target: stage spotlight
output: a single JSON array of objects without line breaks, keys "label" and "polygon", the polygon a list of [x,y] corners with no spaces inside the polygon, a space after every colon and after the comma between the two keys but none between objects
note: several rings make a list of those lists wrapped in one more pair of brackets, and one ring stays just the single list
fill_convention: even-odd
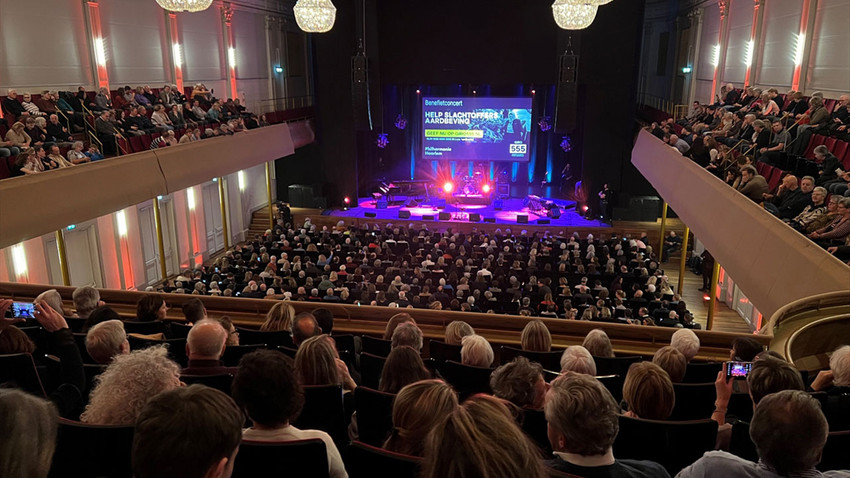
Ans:
[{"label": "stage spotlight", "polygon": [[588,210],[588,206],[586,205],[585,204],[582,208],[582,211],[585,212]]},{"label": "stage spotlight", "polygon": [[417,88],[416,93],[417,95],[421,93],[422,92],[418,89]]},{"label": "stage spotlight", "polygon": [[347,210],[350,206],[350,199],[347,195],[343,200],[344,204],[344,208],[342,209]]},{"label": "stage spotlight", "polygon": [[443,186],[443,191],[446,193],[450,193],[453,189],[453,183],[451,182],[445,182]]},{"label": "stage spotlight", "polygon": [[485,193],[489,193],[491,189],[491,188],[489,184],[484,184],[482,187],[482,191]]},{"label": "stage spotlight", "polygon": [[531,94],[534,95],[536,94],[536,90],[531,90]]}]

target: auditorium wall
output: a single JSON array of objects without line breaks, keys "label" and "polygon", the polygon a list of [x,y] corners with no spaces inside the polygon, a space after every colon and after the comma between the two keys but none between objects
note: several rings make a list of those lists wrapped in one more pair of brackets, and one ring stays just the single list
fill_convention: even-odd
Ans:
[{"label": "auditorium wall", "polygon": [[[99,52],[97,38],[101,38],[105,76],[111,89],[126,86],[149,85],[154,88],[175,83],[178,68],[185,87],[202,82],[220,98],[233,97],[228,74],[230,67],[229,41],[225,19],[230,15],[235,64],[234,71],[237,95],[251,109],[262,112],[274,110],[274,99],[308,94],[310,77],[305,72],[304,33],[298,29],[291,12],[291,2],[271,2],[259,0],[215,1],[209,9],[196,13],[177,13],[173,19],[153,0],[102,0],[98,2],[79,0],[0,0],[0,31],[4,32],[0,51],[0,89],[3,93],[10,88],[39,94],[43,90],[74,90],[81,85],[91,92],[104,83],[103,74],[98,74]],[[99,18],[100,34],[91,19]],[[177,23],[173,39],[170,25],[172,21]],[[296,43],[297,48],[290,48],[288,42]],[[275,71],[276,66],[283,68],[281,74]],[[297,66],[290,70],[289,61]]]},{"label": "auditorium wall", "polygon": [[[846,24],[850,16],[850,0],[648,0],[644,26],[644,42],[650,45],[644,50],[641,62],[641,93],[672,100],[677,103],[688,104],[693,101],[710,102],[723,83],[732,83],[739,87],[749,85],[764,88],[776,87],[781,93],[793,89],[803,91],[806,96],[820,90],[829,99],[850,92],[850,31]],[[669,47],[665,53],[660,45],[663,36],[669,37]],[[658,62],[661,54],[666,54],[667,61]],[[689,73],[682,68],[692,68]]]}]

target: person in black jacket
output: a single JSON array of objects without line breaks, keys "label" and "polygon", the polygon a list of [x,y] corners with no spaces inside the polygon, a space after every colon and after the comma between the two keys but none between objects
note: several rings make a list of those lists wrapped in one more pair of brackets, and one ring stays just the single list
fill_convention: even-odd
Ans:
[{"label": "person in black jacket", "polygon": [[22,104],[17,98],[17,92],[13,89],[8,90],[7,97],[3,99],[2,104],[3,109],[6,115],[11,115],[18,117],[28,114],[24,108]]}]

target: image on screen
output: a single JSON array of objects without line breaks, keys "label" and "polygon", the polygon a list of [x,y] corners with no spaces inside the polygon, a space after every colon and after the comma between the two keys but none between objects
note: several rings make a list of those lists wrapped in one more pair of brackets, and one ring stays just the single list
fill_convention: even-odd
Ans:
[{"label": "image on screen", "polygon": [[31,303],[13,302],[12,307],[12,318],[35,318],[35,313],[34,304]]},{"label": "image on screen", "polygon": [[730,362],[731,368],[729,375],[732,377],[741,378],[746,377],[751,369],[752,364],[748,362]]},{"label": "image on screen", "polygon": [[530,155],[530,143],[532,112],[532,99],[524,97],[510,98],[423,98],[423,130],[422,134],[423,156],[425,160],[482,161],[507,161],[528,162]]}]

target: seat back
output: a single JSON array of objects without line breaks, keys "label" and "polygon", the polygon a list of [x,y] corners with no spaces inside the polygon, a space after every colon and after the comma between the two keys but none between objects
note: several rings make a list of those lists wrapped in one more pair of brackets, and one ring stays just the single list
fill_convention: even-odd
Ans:
[{"label": "seat back", "polygon": [[723,362],[713,362],[711,363],[688,363],[687,366],[685,375],[683,379],[683,383],[699,384],[713,382],[717,379],[717,374],[722,370]]},{"label": "seat back", "polygon": [[423,458],[410,456],[392,452],[358,441],[354,441],[347,448],[345,458],[346,470],[351,478],[372,478],[380,476],[398,478],[417,478]]},{"label": "seat back", "polygon": [[548,438],[548,424],[543,410],[522,409],[522,429],[526,434],[539,448],[545,457],[550,457],[552,453],[551,445]]},{"label": "seat back", "polygon": [[227,346],[221,358],[222,361],[225,366],[236,367],[243,356],[257,350],[264,349],[266,348],[266,344],[253,344],[249,345]]},{"label": "seat back", "polygon": [[622,393],[624,381],[623,377],[616,375],[608,375],[606,376],[596,376],[595,378],[604,385],[607,390],[611,393],[615,400],[619,403],[622,399]]},{"label": "seat back", "polygon": [[672,420],[697,420],[710,417],[714,409],[714,404],[716,396],[715,386],[712,381],[711,383],[693,384],[687,384],[677,383],[673,384],[676,398],[673,411],[669,419]]},{"label": "seat back", "polygon": [[330,385],[326,386],[304,386],[304,406],[299,416],[293,424],[300,429],[316,429],[324,431],[331,436],[338,447],[348,442],[347,430],[348,420],[344,407],[342,386],[337,385]]},{"label": "seat back", "polygon": [[85,424],[60,418],[56,445],[49,477],[66,477],[73,470],[73,476],[92,477],[128,478],[132,476],[131,457],[134,429],[130,426],[106,426]]},{"label": "seat back", "polygon": [[74,317],[66,317],[65,319],[70,328],[73,333],[78,333],[82,332],[83,327],[87,319],[85,319]]},{"label": "seat back", "polygon": [[356,348],[354,336],[349,334],[344,334],[342,335],[331,335],[331,336],[335,342],[338,352],[349,351],[353,358]]},{"label": "seat back", "polygon": [[450,360],[460,362],[461,358],[460,351],[462,346],[449,344],[438,340],[431,339],[429,342],[429,357],[433,359],[438,363],[441,363]]},{"label": "seat back", "polygon": [[506,346],[500,347],[500,364],[508,363],[518,356],[523,356],[533,362],[539,363],[545,370],[556,372],[560,371],[560,359],[562,355],[562,351],[546,352],[536,352],[526,351],[512,347]]},{"label": "seat back", "polygon": [[385,356],[378,356],[364,351],[360,357],[360,369],[362,385],[376,390],[379,388],[379,384],[382,373],[383,367],[386,361]]},{"label": "seat back", "polygon": [[729,452],[735,455],[750,461],[758,462],[758,454],[755,445],[752,441],[749,434],[749,425],[747,422],[737,421],[732,426],[729,447]]},{"label": "seat back", "polygon": [[820,392],[811,394],[821,403],[822,410],[828,421],[830,431],[841,431],[850,430],[850,388],[843,387],[827,393]]},{"label": "seat back", "polygon": [[363,352],[364,352],[383,357],[387,357],[391,350],[391,341],[363,335],[362,340]]},{"label": "seat back", "polygon": [[186,339],[176,339],[156,340],[140,338],[141,337],[128,336],[128,341],[132,350],[137,350],[159,345],[165,345],[168,349],[168,356],[173,360],[182,366],[186,366],[188,362],[188,358],[186,352]]},{"label": "seat back", "polygon": [[285,442],[271,442],[242,440],[238,455],[235,461],[232,476],[234,478],[248,478],[281,476],[304,476],[325,478],[329,477],[327,450],[324,442],[318,438]]},{"label": "seat back", "polygon": [[297,353],[297,349],[284,346],[278,346],[274,348],[276,350],[282,353],[283,353],[293,359],[294,359]]},{"label": "seat back", "polygon": [[714,449],[717,435],[718,423],[710,419],[681,422],[646,420],[627,417],[620,415],[619,420],[619,433],[614,443],[614,455],[619,458],[647,460],[655,461],[665,467],[672,476],[701,457],[706,452]]},{"label": "seat back", "polygon": [[439,371],[447,382],[452,385],[459,395],[461,401],[471,395],[478,393],[483,393],[488,394],[492,393],[490,386],[490,376],[493,370],[490,368],[469,366],[453,361],[448,361],[438,366]]},{"label": "seat back", "polygon": [[101,364],[83,364],[86,383],[86,388],[83,393],[85,401],[85,403],[88,403],[88,397],[95,386],[97,377],[107,369],[107,365]]},{"label": "seat back", "polygon": [[616,375],[623,377],[625,377],[630,366],[634,363],[642,361],[642,357],[637,356],[617,357],[598,357],[594,356],[593,358],[597,368],[597,376]]},{"label": "seat back", "polygon": [[223,392],[231,396],[231,389],[234,376],[230,374],[219,374],[217,375],[181,375],[179,379],[187,385],[190,385],[198,383]]},{"label": "seat back", "polygon": [[392,412],[395,395],[374,390],[363,385],[355,389],[355,409],[357,413],[357,419],[358,439],[362,442],[372,445],[381,446],[392,431]]},{"label": "seat back", "polygon": [[73,333],[73,337],[76,344],[79,350],[84,363],[87,364],[93,364],[97,363],[89,356],[85,343],[86,339],[86,333]]},{"label": "seat back", "polygon": [[192,325],[176,322],[170,322],[168,325],[168,337],[173,339],[176,338],[187,338],[188,334],[192,327]]},{"label": "seat back", "polygon": [[126,333],[131,334],[137,334],[148,335],[165,332],[165,323],[160,321],[152,321],[148,322],[136,321],[123,321],[124,327]]},{"label": "seat back", "polygon": [[0,355],[0,384],[12,384],[29,393],[43,397],[46,396],[45,390],[36,368],[35,363],[30,354],[8,354],[6,355]]},{"label": "seat back", "polygon": [[262,344],[266,344],[270,346],[285,346],[291,348],[296,348],[288,331],[261,331],[239,327],[235,327],[239,334],[240,344],[245,345]]},{"label": "seat back", "polygon": [[836,470],[845,470],[849,467],[847,457],[847,450],[850,450],[850,431],[846,430],[844,431],[838,431],[829,433],[826,444],[823,450],[821,463],[816,467],[821,471]]}]

